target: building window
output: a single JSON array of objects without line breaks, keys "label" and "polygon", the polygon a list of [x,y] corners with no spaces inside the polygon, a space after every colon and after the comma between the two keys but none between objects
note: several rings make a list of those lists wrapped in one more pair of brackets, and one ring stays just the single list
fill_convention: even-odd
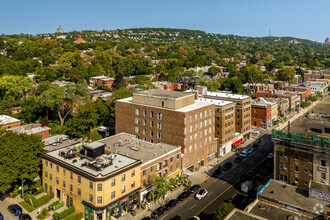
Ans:
[{"label": "building window", "polygon": [[63,174],[64,178],[66,175],[66,171],[67,170],[63,169]]},{"label": "building window", "polygon": [[44,185],[45,194],[46,193],[48,192],[48,186],[46,182]]},{"label": "building window", "polygon": [[121,194],[124,194],[125,192],[125,187],[124,185],[121,189]]},{"label": "building window", "polygon": [[146,110],[143,110],[143,116],[145,117],[147,113]]},{"label": "building window", "polygon": [[152,110],[150,113],[150,117],[153,118],[154,116],[154,114]]},{"label": "building window", "polygon": [[70,184],[70,192],[73,192],[73,186],[74,185]]},{"label": "building window", "polygon": [[63,186],[64,190],[66,186],[66,182],[64,181],[63,181]]},{"label": "building window", "polygon": [[321,173],[321,178],[325,180],[326,180],[326,173],[322,172]]},{"label": "building window", "polygon": [[48,161],[45,161],[45,167],[48,167]]},{"label": "building window", "polygon": [[173,157],[171,157],[170,160],[170,162],[173,162]]},{"label": "building window", "polygon": [[91,180],[89,186],[92,191],[93,189],[93,182]]},{"label": "building window", "polygon": [[170,172],[174,171],[173,170],[173,167],[171,165],[170,167]]},{"label": "building window", "polygon": [[298,153],[295,153],[295,159],[298,159]]},{"label": "building window", "polygon": [[115,199],[115,191],[114,191],[112,192],[111,193],[111,199]]},{"label": "building window", "polygon": [[157,118],[158,120],[162,120],[162,113],[157,113]]},{"label": "building window", "polygon": [[93,203],[93,195],[90,194],[89,197],[89,202]]},{"label": "building window", "polygon": [[153,166],[150,168],[151,172],[155,171],[154,170],[154,167]]},{"label": "building window", "polygon": [[98,196],[97,199],[97,204],[102,204],[102,196]]},{"label": "building window", "polygon": [[140,119],[139,118],[135,118],[135,122],[136,124],[140,124]]},{"label": "building window", "polygon": [[115,185],[115,179],[112,179],[111,182],[111,187],[114,187]]},{"label": "building window", "polygon": [[143,135],[147,134],[146,133],[146,129],[143,129]]},{"label": "building window", "polygon": [[161,132],[157,132],[157,137],[158,139],[162,139],[162,133]]},{"label": "building window", "polygon": [[139,133],[140,129],[139,127],[135,127],[135,132],[138,133]]},{"label": "building window", "polygon": [[48,172],[45,172],[45,177],[47,180],[48,176]]},{"label": "building window", "polygon": [[153,130],[150,130],[150,135],[152,138],[153,134]]},{"label": "building window", "polygon": [[80,185],[81,181],[81,176],[78,176],[78,182]]},{"label": "building window", "polygon": [[162,129],[162,123],[160,122],[157,123],[157,128],[160,129]]},{"label": "building window", "polygon": [[79,187],[77,190],[78,197],[79,196],[81,196],[81,191]]},{"label": "building window", "polygon": [[59,179],[60,178],[56,177],[56,184],[59,184]]},{"label": "building window", "polygon": [[190,116],[189,118],[190,124],[192,121],[192,116]]},{"label": "building window", "polygon": [[74,173],[70,172],[70,179],[73,180],[73,174]]},{"label": "building window", "polygon": [[97,191],[101,192],[102,190],[102,183],[98,183],[97,186]]},{"label": "building window", "polygon": [[134,180],[131,184],[131,189],[134,189],[135,187],[135,182]]},{"label": "building window", "polygon": [[177,155],[177,159],[179,159],[180,155],[178,153]]},{"label": "building window", "polygon": [[131,177],[135,177],[135,170],[132,170],[131,173]]},{"label": "building window", "polygon": [[140,115],[140,109],[136,109],[136,115]]},{"label": "building window", "polygon": [[195,116],[195,121],[196,121],[198,117],[196,113]]},{"label": "building window", "polygon": [[49,175],[50,179],[51,181],[52,179],[52,174]]},{"label": "building window", "polygon": [[295,172],[298,172],[298,166],[295,166]]},{"label": "building window", "polygon": [[52,171],[52,167],[53,167],[51,162],[50,164],[50,168]]},{"label": "building window", "polygon": [[122,173],[121,182],[124,182],[126,178],[126,176],[127,175],[123,174]]},{"label": "building window", "polygon": [[59,173],[59,166],[56,166],[56,172]]},{"label": "building window", "polygon": [[178,170],[179,166],[179,163],[176,163],[176,167]]},{"label": "building window", "polygon": [[326,166],[326,161],[325,160],[321,160],[321,166],[325,166],[324,167]]},{"label": "building window", "polygon": [[164,160],[163,163],[163,167],[167,167],[168,163],[167,160]]},{"label": "building window", "polygon": [[143,172],[143,176],[146,176],[146,170],[143,170],[142,174]]}]

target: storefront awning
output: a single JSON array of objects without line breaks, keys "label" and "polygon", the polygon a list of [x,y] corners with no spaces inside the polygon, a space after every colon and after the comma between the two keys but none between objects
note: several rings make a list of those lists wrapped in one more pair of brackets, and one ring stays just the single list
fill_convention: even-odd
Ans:
[{"label": "storefront awning", "polygon": [[177,171],[169,176],[168,175],[168,179],[170,179],[176,176],[182,172],[181,168],[180,170]]},{"label": "storefront awning", "polygon": [[232,145],[236,146],[240,144],[241,142],[242,144],[242,140],[239,140],[235,141]]}]

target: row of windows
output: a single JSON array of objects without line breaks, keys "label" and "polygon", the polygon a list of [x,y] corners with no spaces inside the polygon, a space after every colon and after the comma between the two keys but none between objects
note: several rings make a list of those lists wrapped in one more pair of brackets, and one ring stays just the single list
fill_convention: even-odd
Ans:
[{"label": "row of windows", "polygon": [[[162,132],[157,132],[156,134],[158,135],[156,136],[158,139],[162,139]],[[150,129],[149,134],[152,138],[154,136],[154,132],[155,131],[151,130]],[[140,128],[139,127],[135,127],[135,131],[136,133],[140,133]],[[142,129],[143,136],[144,135],[146,135],[147,131],[146,133],[146,129]]]},{"label": "row of windows", "polygon": [[[198,120],[198,116],[197,112],[194,116],[194,120],[196,121]],[[199,119],[202,119],[203,117],[203,112],[200,112],[199,115]],[[192,114],[190,117],[189,115],[189,122],[192,123],[193,119],[193,118]],[[205,118],[208,117],[207,110],[204,111],[204,116]],[[212,110],[210,108],[209,112],[209,116],[213,115],[212,114]]]},{"label": "row of windows", "polygon": [[[162,120],[162,115],[163,117],[162,113],[157,113],[157,118],[158,120]],[[135,111],[136,115],[140,115],[141,113],[140,109],[135,109]],[[143,109],[142,114],[145,118],[147,116],[147,112],[148,111],[144,110]],[[150,111],[150,117],[153,118],[154,116],[154,112],[152,111]]]},{"label": "row of windows", "polygon": [[[157,129],[162,129],[162,127],[163,127],[161,122],[157,122]],[[135,124],[140,124],[141,121],[140,118],[135,118]],[[150,127],[154,127],[154,121],[150,121],[149,123]],[[147,124],[147,120],[145,119],[143,119],[143,125],[146,126]]]}]

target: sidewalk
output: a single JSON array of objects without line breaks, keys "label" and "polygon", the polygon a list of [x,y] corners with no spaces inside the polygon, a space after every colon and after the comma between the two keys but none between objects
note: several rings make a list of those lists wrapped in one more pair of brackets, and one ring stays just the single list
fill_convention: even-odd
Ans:
[{"label": "sidewalk", "polygon": [[[236,152],[229,152],[223,156],[214,159],[204,166],[200,167],[199,170],[187,175],[187,173],[183,174],[184,175],[188,177],[188,179],[192,181],[192,185],[197,184],[201,184],[208,179],[215,169],[217,169],[218,165],[221,165],[226,162],[229,161],[233,162],[235,153]],[[133,217],[130,213],[128,213],[119,218],[122,220],[138,219],[142,219],[144,217],[149,216],[151,215],[151,211],[147,208],[146,210],[140,209],[136,209],[136,216]],[[173,191],[167,196],[166,201],[177,198],[179,194],[183,192],[184,188],[183,186],[177,188]],[[258,137],[253,137],[240,146],[239,149],[243,149],[253,144],[261,136],[256,136]],[[153,210],[159,207],[161,207],[160,206],[159,202],[158,202],[154,204]]]}]

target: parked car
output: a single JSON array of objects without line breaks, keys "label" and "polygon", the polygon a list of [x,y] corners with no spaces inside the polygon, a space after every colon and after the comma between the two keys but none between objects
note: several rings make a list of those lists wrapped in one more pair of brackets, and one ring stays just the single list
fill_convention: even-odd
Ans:
[{"label": "parked car", "polygon": [[241,157],[246,158],[248,155],[247,150],[243,150],[240,154]]},{"label": "parked car", "polygon": [[248,155],[252,153],[254,150],[255,149],[251,148],[247,150],[247,153]]},{"label": "parked car", "polygon": [[32,220],[32,218],[27,214],[22,214],[19,216],[19,220]]},{"label": "parked car", "polygon": [[176,206],[178,202],[176,199],[174,199],[170,200],[167,204],[166,202],[165,209],[168,210],[169,210]]},{"label": "parked car", "polygon": [[151,218],[157,219],[155,218],[157,218],[161,215],[164,214],[165,210],[165,207],[163,206],[161,206],[155,210],[151,213]]},{"label": "parked car", "polygon": [[268,156],[268,158],[273,158],[273,153],[269,153]]},{"label": "parked car", "polygon": [[142,220],[151,220],[151,217],[147,216],[141,219]]},{"label": "parked car", "polygon": [[235,159],[235,163],[240,163],[243,159],[243,157],[239,156]]},{"label": "parked car", "polygon": [[4,220],[4,218],[2,214],[0,212],[0,220]]},{"label": "parked car", "polygon": [[197,216],[194,216],[189,219],[190,220],[199,220],[201,219]]},{"label": "parked car", "polygon": [[228,170],[232,167],[232,163],[231,162],[227,162],[222,166],[222,170]]},{"label": "parked car", "polygon": [[199,200],[200,200],[208,194],[206,193],[208,193],[206,189],[201,189],[197,194],[196,192],[195,198]]},{"label": "parked car", "polygon": [[222,172],[222,167],[220,166],[219,168],[215,170],[212,174],[212,177],[216,177],[220,175]]},{"label": "parked car", "polygon": [[195,185],[194,185],[189,189],[190,193],[193,193],[197,191],[201,186],[197,184]]},{"label": "parked car", "polygon": [[190,194],[190,192],[189,191],[185,191],[183,192],[179,195],[177,199],[178,201],[182,201],[187,198]]},{"label": "parked car", "polygon": [[257,148],[258,150],[259,145],[260,144],[257,143],[253,144],[252,148],[256,150]]},{"label": "parked car", "polygon": [[169,219],[172,220],[179,220],[183,219],[179,216],[177,215],[171,218]]},{"label": "parked car", "polygon": [[22,214],[22,208],[17,204],[13,204],[8,206],[8,211],[16,216],[20,216],[18,215]]},{"label": "parked car", "polygon": [[247,174],[242,174],[240,178],[240,181],[241,183],[247,181],[254,181],[255,177],[254,179],[254,176]]},{"label": "parked car", "polygon": [[252,133],[258,135],[260,134],[260,131],[256,129],[252,129]]}]

